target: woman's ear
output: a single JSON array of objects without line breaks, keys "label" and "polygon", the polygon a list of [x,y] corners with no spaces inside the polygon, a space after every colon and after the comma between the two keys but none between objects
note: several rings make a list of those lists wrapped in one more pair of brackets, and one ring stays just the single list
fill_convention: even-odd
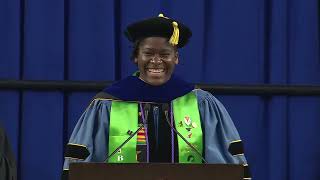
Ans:
[{"label": "woman's ear", "polygon": [[134,58],[134,63],[137,64],[138,62],[137,57]]},{"label": "woman's ear", "polygon": [[179,62],[179,56],[178,51],[176,51],[175,55],[176,61],[175,59],[175,64],[178,64]]}]

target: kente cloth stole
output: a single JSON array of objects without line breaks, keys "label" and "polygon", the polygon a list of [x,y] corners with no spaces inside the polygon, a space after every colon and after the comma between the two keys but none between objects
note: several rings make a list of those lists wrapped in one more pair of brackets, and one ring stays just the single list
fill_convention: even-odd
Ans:
[{"label": "kente cloth stole", "polygon": [[[203,152],[202,131],[198,105],[196,94],[192,91],[191,92],[172,101],[172,109],[170,114],[173,114],[174,120],[174,125],[178,132],[201,153]],[[141,122],[139,119],[138,103],[134,102],[114,101],[113,100],[111,108],[109,134],[109,141],[108,156],[125,141],[127,140],[131,133],[136,131]],[[146,135],[144,129],[142,129],[114,155],[108,159],[108,163],[138,163],[138,158],[137,154],[141,153],[146,155]],[[173,153],[178,153],[179,163],[202,163],[202,158],[185,142],[178,135],[178,150]]]},{"label": "kente cloth stole", "polygon": [[[147,153],[146,132],[144,127],[138,131],[137,138],[137,149],[136,156],[137,162],[141,163],[143,162],[147,162]],[[138,114],[139,114],[138,119],[138,128],[143,125],[143,122],[141,110],[140,108]]]}]

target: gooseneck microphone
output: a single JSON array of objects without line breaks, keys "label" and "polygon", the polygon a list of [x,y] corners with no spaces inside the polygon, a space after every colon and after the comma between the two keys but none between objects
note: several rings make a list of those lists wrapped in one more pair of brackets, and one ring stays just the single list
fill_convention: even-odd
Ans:
[{"label": "gooseneck microphone", "polygon": [[[131,134],[129,129],[128,134],[130,134],[130,136],[120,145],[103,161],[106,162],[113,156],[126,144],[145,126],[147,126],[147,125],[146,121],[145,123],[141,124],[137,130],[136,130],[133,134],[131,130]],[[149,110],[150,110],[150,105],[148,104],[146,104],[144,110],[144,119],[147,119]],[[142,111],[143,111],[142,107],[141,110]]]},{"label": "gooseneck microphone", "polygon": [[[172,130],[182,139],[183,139],[183,140],[199,157],[201,157],[201,158],[206,165],[208,163],[199,151],[189,142],[188,141],[185,137],[182,137],[184,136],[180,134],[182,133],[180,133],[172,126],[170,122],[168,113],[169,109],[169,105],[164,103],[162,107],[165,113],[166,121]],[[173,113],[172,111],[171,113]]]},{"label": "gooseneck microphone", "polygon": [[149,132],[148,125],[148,112],[149,112],[151,108],[150,104],[146,103],[143,109],[142,103],[138,103],[140,104],[141,115],[144,127],[146,140],[147,154],[147,163],[151,162],[150,161],[150,147],[148,135],[148,130]]}]

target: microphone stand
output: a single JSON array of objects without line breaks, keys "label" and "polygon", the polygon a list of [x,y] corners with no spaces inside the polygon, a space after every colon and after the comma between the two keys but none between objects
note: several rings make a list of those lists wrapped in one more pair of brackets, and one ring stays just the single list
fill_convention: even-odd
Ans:
[{"label": "microphone stand", "polygon": [[[201,158],[206,165],[208,163],[199,151],[189,142],[174,128],[169,121],[168,112],[168,110],[165,110],[166,121],[171,128],[172,129],[173,129],[176,134],[181,138],[183,139],[183,141],[187,143],[196,154],[200,157],[201,157]],[[166,107],[164,107],[164,109],[169,109]]]},{"label": "microphone stand", "polygon": [[[138,130],[141,130],[145,125],[147,129],[147,122],[144,122],[135,132],[128,137],[128,139],[127,139],[117,148],[103,161],[106,162],[115,154],[129,141],[140,131]],[[148,113],[150,109],[150,105],[146,104],[145,111],[143,119],[149,118],[148,117]],[[143,111],[143,109],[141,106],[141,111]]]},{"label": "microphone stand", "polygon": [[127,139],[117,148],[103,161],[106,162],[115,154],[129,141],[131,140],[129,139],[132,139],[139,131],[140,130],[145,126],[141,125],[134,133],[130,135],[128,139]]}]

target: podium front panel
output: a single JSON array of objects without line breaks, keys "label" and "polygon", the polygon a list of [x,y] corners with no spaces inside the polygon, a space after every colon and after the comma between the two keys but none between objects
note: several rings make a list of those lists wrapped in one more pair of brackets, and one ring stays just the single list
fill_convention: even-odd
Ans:
[{"label": "podium front panel", "polygon": [[71,163],[70,166],[69,176],[69,180],[130,180],[134,179],[145,180],[211,180],[242,180],[244,173],[244,169],[242,165],[225,164],[172,164],[150,163],[128,164],[87,163],[86,163]]}]

